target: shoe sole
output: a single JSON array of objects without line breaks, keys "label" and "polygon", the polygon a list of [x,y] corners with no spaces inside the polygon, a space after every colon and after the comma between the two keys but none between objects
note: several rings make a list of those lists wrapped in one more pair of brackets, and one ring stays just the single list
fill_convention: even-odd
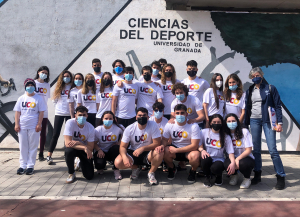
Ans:
[{"label": "shoe sole", "polygon": [[33,173],[34,172],[30,173],[26,173],[26,175],[32,175]]},{"label": "shoe sole", "polygon": [[25,172],[21,173],[17,173],[17,175],[23,175]]},{"label": "shoe sole", "polygon": [[233,184],[231,183],[228,184],[232,186],[233,186],[237,185],[237,182]]},{"label": "shoe sole", "polygon": [[218,184],[220,183],[215,183],[216,186],[220,186],[224,183],[222,182],[223,183]]},{"label": "shoe sole", "polygon": [[193,181],[188,181],[190,180],[186,181],[190,184],[192,184],[196,182],[195,180]]},{"label": "shoe sole", "polygon": [[213,187],[211,185],[207,185],[203,184],[204,186],[208,188]]},{"label": "shoe sole", "polygon": [[76,177],[71,181],[70,182],[66,181],[67,185],[68,184],[74,183],[76,179]]},{"label": "shoe sole", "polygon": [[130,179],[135,180],[139,179],[137,178],[139,177],[132,178],[134,177],[130,176]]},{"label": "shoe sole", "polygon": [[54,162],[52,161],[47,162],[48,165],[50,165]]},{"label": "shoe sole", "polygon": [[174,173],[174,177],[173,178],[169,178],[168,176],[168,180],[174,180],[175,178],[176,173],[177,175],[177,168]]}]

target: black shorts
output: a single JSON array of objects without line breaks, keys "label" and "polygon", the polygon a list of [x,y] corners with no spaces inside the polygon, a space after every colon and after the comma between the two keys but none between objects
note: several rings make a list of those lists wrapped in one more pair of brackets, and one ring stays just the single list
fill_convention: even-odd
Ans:
[{"label": "black shorts", "polygon": [[151,164],[148,160],[148,153],[149,155],[150,151],[145,151],[137,157],[133,155],[134,150],[132,150],[128,149],[127,151],[127,155],[131,157],[133,161],[133,164],[136,165],[151,165]]},{"label": "black shorts", "polygon": [[131,119],[126,119],[118,118],[117,116],[117,120],[118,124],[120,124],[124,126],[125,128],[130,125],[134,123],[135,121],[136,123],[136,117],[130,118]]},{"label": "black shorts", "polygon": [[[179,161],[183,161],[188,162],[189,161],[186,156],[189,152],[184,152],[186,153],[176,153],[176,158],[173,160]],[[179,148],[177,147],[176,146],[172,144],[171,146],[176,147],[174,148]]]}]

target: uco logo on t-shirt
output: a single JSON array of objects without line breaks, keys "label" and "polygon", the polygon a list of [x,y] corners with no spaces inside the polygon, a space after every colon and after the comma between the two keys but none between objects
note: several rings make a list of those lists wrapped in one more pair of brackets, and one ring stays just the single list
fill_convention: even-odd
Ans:
[{"label": "uco logo on t-shirt", "polygon": [[112,93],[101,93],[101,98],[112,98]]},{"label": "uco logo on t-shirt", "polygon": [[25,107],[30,108],[28,107],[32,108],[35,108],[36,107],[36,103],[34,102],[22,102],[22,107]]},{"label": "uco logo on t-shirt", "polygon": [[192,113],[192,109],[191,108],[187,108],[187,113],[190,114]]},{"label": "uco logo on t-shirt", "polygon": [[140,87],[140,91],[143,92],[151,94],[153,93],[153,89],[151,88],[146,88]]},{"label": "uco logo on t-shirt", "polygon": [[231,104],[235,104],[235,105],[239,104],[240,101],[239,100],[235,98],[231,98],[230,101]]},{"label": "uco logo on t-shirt", "polygon": [[163,134],[163,129],[161,128],[159,128],[161,134]]},{"label": "uco logo on t-shirt", "polygon": [[145,141],[147,138],[147,134],[143,134],[140,136],[135,136],[135,141],[138,142]]},{"label": "uco logo on t-shirt", "polygon": [[96,79],[95,83],[96,81],[96,84],[100,84],[101,83],[101,79]]},{"label": "uco logo on t-shirt", "polygon": [[220,95],[218,95],[219,99],[224,101],[224,97]]},{"label": "uco logo on t-shirt", "polygon": [[240,140],[232,140],[233,146],[238,146],[239,148],[242,144],[242,141]]},{"label": "uco logo on t-shirt", "polygon": [[207,146],[208,145],[212,145],[212,146],[220,148],[221,146],[221,144],[219,140],[214,140],[207,138],[206,141]]},{"label": "uco logo on t-shirt", "polygon": [[81,133],[80,132],[76,132],[75,130],[74,134],[74,138],[79,138],[83,141],[85,141],[86,138],[85,135],[81,135]]},{"label": "uco logo on t-shirt", "polygon": [[116,141],[117,137],[116,135],[110,135],[106,136],[102,136],[102,140],[103,142],[107,141],[111,142],[109,141]]},{"label": "uco logo on t-shirt", "polygon": [[179,137],[180,138],[187,138],[188,137],[188,133],[185,131],[173,131],[173,137],[175,138]]},{"label": "uco logo on t-shirt", "polygon": [[173,85],[163,85],[163,89],[164,91],[171,90],[172,90]]},{"label": "uco logo on t-shirt", "polygon": [[96,96],[94,95],[87,95],[89,96],[85,95],[87,96],[83,96],[83,99],[86,101],[95,101],[96,100]]},{"label": "uco logo on t-shirt", "polygon": [[136,90],[134,89],[128,88],[124,88],[124,91],[125,93],[136,94]]},{"label": "uco logo on t-shirt", "polygon": [[199,85],[197,84],[190,84],[189,86],[189,90],[198,90],[199,89]]},{"label": "uco logo on t-shirt", "polygon": [[42,93],[46,94],[47,93],[47,89],[45,88],[39,88],[41,87],[37,88],[37,89],[36,91],[35,89],[36,93]]},{"label": "uco logo on t-shirt", "polygon": [[68,95],[69,90],[62,90],[61,95]]}]

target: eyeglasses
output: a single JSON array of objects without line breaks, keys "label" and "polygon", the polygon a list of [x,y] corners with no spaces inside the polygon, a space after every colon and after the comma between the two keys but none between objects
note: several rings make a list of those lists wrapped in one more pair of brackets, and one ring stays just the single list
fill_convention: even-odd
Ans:
[{"label": "eyeglasses", "polygon": [[154,112],[163,112],[163,110],[161,109],[158,109],[154,110]]}]

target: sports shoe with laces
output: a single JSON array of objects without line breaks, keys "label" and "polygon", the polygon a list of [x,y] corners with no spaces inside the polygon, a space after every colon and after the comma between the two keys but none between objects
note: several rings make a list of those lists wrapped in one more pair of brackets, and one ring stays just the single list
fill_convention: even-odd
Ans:
[{"label": "sports shoe with laces", "polygon": [[45,159],[43,153],[39,153],[39,157],[38,160],[40,161],[44,161]]},{"label": "sports shoe with laces", "polygon": [[20,167],[17,171],[18,176],[19,175],[23,175],[25,172],[27,170]]},{"label": "sports shoe with laces", "polygon": [[250,187],[251,183],[251,179],[250,178],[246,179],[248,178],[244,178],[244,179],[240,186],[241,189],[248,189]]},{"label": "sports shoe with laces", "polygon": [[219,186],[222,185],[223,182],[222,175],[218,175],[217,177],[216,175],[215,184],[215,185]]},{"label": "sports shoe with laces", "polygon": [[26,175],[32,175],[34,170],[33,168],[27,168],[26,173]]},{"label": "sports shoe with laces", "polygon": [[122,174],[121,176],[120,170],[116,169],[114,169],[114,176],[116,180],[121,180],[122,178]]},{"label": "sports shoe with laces", "polygon": [[203,183],[205,187],[212,187],[211,181],[210,180],[210,176],[206,176],[205,179],[204,183]]},{"label": "sports shoe with laces", "polygon": [[77,156],[75,159],[74,165],[74,169],[75,171],[79,171],[80,167],[80,160]]},{"label": "sports shoe with laces", "polygon": [[156,181],[155,174],[154,173],[150,173],[149,171],[148,176],[149,184],[152,185],[156,185],[157,183],[157,179]]},{"label": "sports shoe with laces", "polygon": [[47,164],[49,165],[53,163],[53,160],[51,156],[47,156]]},{"label": "sports shoe with laces", "polygon": [[140,168],[136,168],[138,169],[132,169],[132,175],[131,173],[130,178],[134,180],[138,178],[140,171],[141,171]]},{"label": "sports shoe with laces", "polygon": [[73,174],[69,174],[66,181],[67,184],[73,183],[75,180],[76,179],[75,172]]},{"label": "sports shoe with laces", "polygon": [[193,171],[191,168],[189,174],[189,175],[187,180],[189,184],[190,182],[191,184],[195,182],[196,180],[196,171]]},{"label": "sports shoe with laces", "polygon": [[229,184],[233,186],[237,184],[238,180],[238,175],[231,175],[230,179]]},{"label": "sports shoe with laces", "polygon": [[175,165],[173,163],[173,168],[168,168],[168,180],[173,180],[174,179],[177,172],[177,169]]}]

